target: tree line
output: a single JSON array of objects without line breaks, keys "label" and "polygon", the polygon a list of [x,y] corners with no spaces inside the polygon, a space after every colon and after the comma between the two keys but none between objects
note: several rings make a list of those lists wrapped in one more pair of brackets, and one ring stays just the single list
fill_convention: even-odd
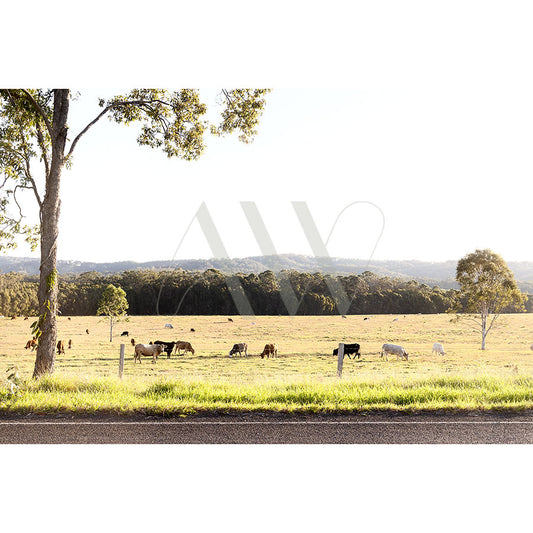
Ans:
[{"label": "tree line", "polygon": [[[128,301],[130,315],[185,315],[238,314],[226,282],[228,275],[214,269],[209,269],[204,272],[179,270],[170,271],[138,270],[112,274],[92,272],[59,276],[59,313],[68,316],[96,316],[101,297],[108,285],[112,284],[124,290]],[[349,314],[384,314],[442,313],[451,308],[458,290],[440,288],[413,281],[377,275],[369,271],[358,275],[332,276],[340,282],[351,302]],[[289,281],[300,303],[297,315],[332,315],[338,313],[335,301],[331,296],[327,284],[328,274],[285,271],[284,275]],[[38,309],[38,277],[11,272],[0,275],[0,316],[36,316]],[[287,310],[281,296],[279,279],[274,272],[268,270],[259,274],[236,274],[254,311],[257,315],[288,315]],[[527,298],[526,311],[533,311],[533,298]]]}]

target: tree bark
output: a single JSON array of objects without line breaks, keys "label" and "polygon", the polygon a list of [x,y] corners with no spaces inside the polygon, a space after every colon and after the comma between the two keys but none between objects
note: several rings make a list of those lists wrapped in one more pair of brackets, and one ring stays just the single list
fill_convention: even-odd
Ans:
[{"label": "tree bark", "polygon": [[49,172],[46,178],[46,190],[41,209],[41,253],[40,276],[38,295],[39,305],[39,316],[38,320],[40,331],[33,377],[37,378],[43,375],[53,373],[55,364],[55,351],[57,339],[57,326],[56,322],[58,286],[57,273],[57,249],[58,229],[60,213],[60,182],[61,174],[65,161],[64,153],[67,136],[67,125],[69,102],[69,89],[55,89],[54,94],[54,107],[52,127],[52,155]]}]

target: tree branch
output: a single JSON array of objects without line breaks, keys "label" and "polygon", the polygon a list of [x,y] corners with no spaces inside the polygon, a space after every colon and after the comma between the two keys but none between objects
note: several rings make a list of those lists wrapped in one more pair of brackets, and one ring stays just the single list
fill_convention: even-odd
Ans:
[{"label": "tree branch", "polygon": [[67,158],[70,157],[81,137],[109,111],[117,107],[129,105],[147,106],[151,103],[159,103],[166,106],[170,106],[170,103],[160,100],[156,99],[154,100],[141,100],[123,101],[115,102],[109,105],[92,121],[76,136],[67,155]]},{"label": "tree branch", "polygon": [[48,118],[41,107],[33,97],[29,91],[25,89],[22,89],[22,91],[30,100],[32,104],[36,110],[43,119],[44,121],[50,136],[50,138],[53,138],[53,132],[52,127],[48,119]]}]

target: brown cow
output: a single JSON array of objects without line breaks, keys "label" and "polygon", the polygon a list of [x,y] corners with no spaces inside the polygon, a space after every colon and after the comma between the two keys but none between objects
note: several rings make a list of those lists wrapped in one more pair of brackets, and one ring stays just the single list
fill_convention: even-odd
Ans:
[{"label": "brown cow", "polygon": [[89,329],[86,329],[86,333],[89,334]]},{"label": "brown cow", "polygon": [[260,354],[261,358],[268,357],[273,356],[271,357],[277,356],[277,345],[275,344],[266,344],[262,353]]},{"label": "brown cow", "polygon": [[136,342],[135,344],[135,339],[133,338],[131,338],[131,342],[132,346],[135,346]]},{"label": "brown cow", "polygon": [[229,322],[233,322],[233,319],[229,318],[228,319]]},{"label": "brown cow", "polygon": [[69,339],[68,344],[68,349],[71,349],[72,347],[72,341],[73,340]]},{"label": "brown cow", "polygon": [[181,341],[177,340],[176,343],[174,350],[177,355],[182,355],[179,350],[184,350],[183,355],[187,352],[191,352],[193,356],[195,353],[195,351],[190,343],[185,341]]},{"label": "brown cow", "polygon": [[34,350],[37,344],[37,342],[35,338],[32,338],[34,339],[28,341],[25,346],[25,349],[27,349],[31,348],[32,352]]},{"label": "brown cow", "polygon": [[65,353],[64,344],[62,340],[59,340],[57,344],[57,354],[59,355],[63,353],[63,354]]}]

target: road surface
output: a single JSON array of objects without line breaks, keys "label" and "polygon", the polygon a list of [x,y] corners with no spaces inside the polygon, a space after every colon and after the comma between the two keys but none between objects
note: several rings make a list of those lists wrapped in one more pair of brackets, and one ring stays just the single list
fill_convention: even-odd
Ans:
[{"label": "road surface", "polygon": [[425,444],[533,444],[533,413],[523,414],[491,414],[387,415],[383,414],[331,416],[245,415],[206,416],[168,419],[147,417],[117,417],[107,416],[85,417],[29,415],[23,416],[0,416],[0,444],[7,444],[190,444]]}]

